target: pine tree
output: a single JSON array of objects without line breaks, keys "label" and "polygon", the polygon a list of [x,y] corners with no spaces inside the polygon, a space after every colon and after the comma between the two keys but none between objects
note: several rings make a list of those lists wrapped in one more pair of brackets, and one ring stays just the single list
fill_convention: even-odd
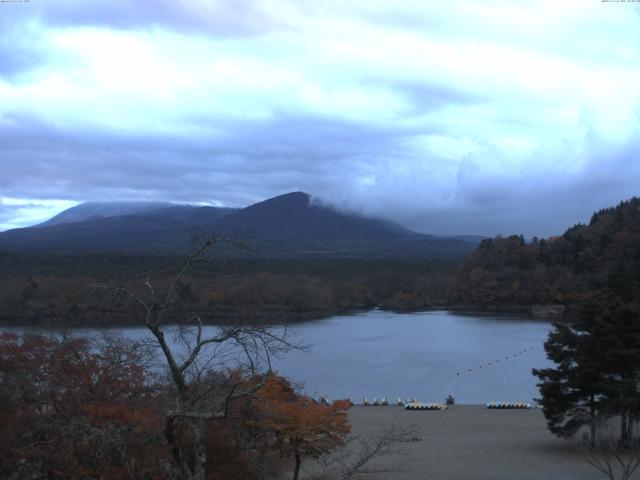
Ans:
[{"label": "pine tree", "polygon": [[534,369],[532,373],[540,379],[538,386],[541,394],[540,402],[550,431],[556,435],[565,438],[571,437],[585,426],[590,426],[590,442],[595,442],[597,424],[599,420],[602,407],[604,380],[597,363],[597,346],[588,331],[578,329],[573,325],[556,323],[545,344],[546,356],[556,364],[556,368]]},{"label": "pine tree", "polygon": [[632,302],[625,301],[619,297],[610,296],[606,303],[602,303],[599,309],[592,309],[593,322],[592,335],[593,341],[600,346],[599,350],[600,354],[597,359],[601,374],[605,377],[604,402],[608,416],[619,416],[621,423],[620,440],[622,444],[626,444],[630,439],[634,422],[640,415],[640,394],[638,390],[640,383],[640,306]]},{"label": "pine tree", "polygon": [[640,417],[640,306],[616,295],[610,291],[584,304],[577,321],[571,324],[556,324],[545,345],[547,356],[557,367],[532,371],[540,380],[541,404],[551,432],[561,437],[571,437],[584,426],[589,425],[591,430],[591,441],[595,442],[596,426],[599,421],[614,417],[620,418],[620,442],[625,445],[631,438],[634,421]]}]

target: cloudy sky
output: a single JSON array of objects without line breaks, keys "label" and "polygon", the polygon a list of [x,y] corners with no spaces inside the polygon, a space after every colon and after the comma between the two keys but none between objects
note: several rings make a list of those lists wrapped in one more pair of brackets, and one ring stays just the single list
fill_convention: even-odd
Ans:
[{"label": "cloudy sky", "polygon": [[241,207],[287,191],[303,190],[343,209],[386,217],[427,233],[450,233],[551,235],[589,217],[592,211],[640,193],[640,3],[593,0],[482,0],[405,0],[176,0],[95,2],[32,0],[0,3],[0,229],[33,224],[79,202],[94,200],[161,200]]}]

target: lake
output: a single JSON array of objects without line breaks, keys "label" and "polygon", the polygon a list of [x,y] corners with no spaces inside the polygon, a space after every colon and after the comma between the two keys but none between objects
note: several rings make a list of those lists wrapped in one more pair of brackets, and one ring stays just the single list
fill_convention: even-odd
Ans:
[{"label": "lake", "polygon": [[[441,402],[451,393],[458,403],[475,404],[496,401],[530,401],[537,396],[536,379],[530,369],[552,365],[545,357],[543,346],[550,328],[549,322],[505,315],[471,315],[440,311],[403,314],[374,310],[357,314],[333,317],[294,325],[293,332],[297,341],[312,346],[309,352],[292,352],[273,361],[274,370],[303,385],[306,392],[315,396],[325,395],[332,399],[349,398],[360,404],[364,395],[370,400],[385,396],[391,401],[408,397],[427,402]],[[142,338],[147,334],[144,328],[124,328],[117,330],[131,338]],[[79,329],[77,334],[95,334],[105,329]],[[19,328],[4,328],[3,331],[26,331]]]}]

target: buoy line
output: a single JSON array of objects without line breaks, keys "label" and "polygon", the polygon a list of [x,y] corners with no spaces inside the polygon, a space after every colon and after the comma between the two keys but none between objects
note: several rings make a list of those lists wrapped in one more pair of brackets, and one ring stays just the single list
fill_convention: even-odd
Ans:
[{"label": "buoy line", "polygon": [[[528,352],[533,351],[533,347],[528,348],[518,352],[510,355],[506,355],[503,360],[503,361],[518,357]],[[478,369],[485,367],[493,366],[494,362],[495,364],[500,363],[501,359],[497,359],[494,361],[489,361],[478,366]],[[456,375],[459,376],[464,373],[464,369],[456,372]],[[473,372],[473,368],[467,368],[466,371],[467,373]]]}]

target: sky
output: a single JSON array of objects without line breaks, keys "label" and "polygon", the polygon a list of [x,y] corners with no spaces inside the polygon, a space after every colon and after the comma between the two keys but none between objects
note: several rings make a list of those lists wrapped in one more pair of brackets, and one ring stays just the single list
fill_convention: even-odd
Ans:
[{"label": "sky", "polygon": [[70,0],[0,2],[0,230],[35,224],[82,201],[147,200],[240,207],[289,191],[304,191],[341,210],[386,218],[425,233],[546,236],[558,234],[576,223],[588,221],[592,212],[640,193],[640,3],[593,0],[480,0],[361,0],[112,0],[104,2]]}]

